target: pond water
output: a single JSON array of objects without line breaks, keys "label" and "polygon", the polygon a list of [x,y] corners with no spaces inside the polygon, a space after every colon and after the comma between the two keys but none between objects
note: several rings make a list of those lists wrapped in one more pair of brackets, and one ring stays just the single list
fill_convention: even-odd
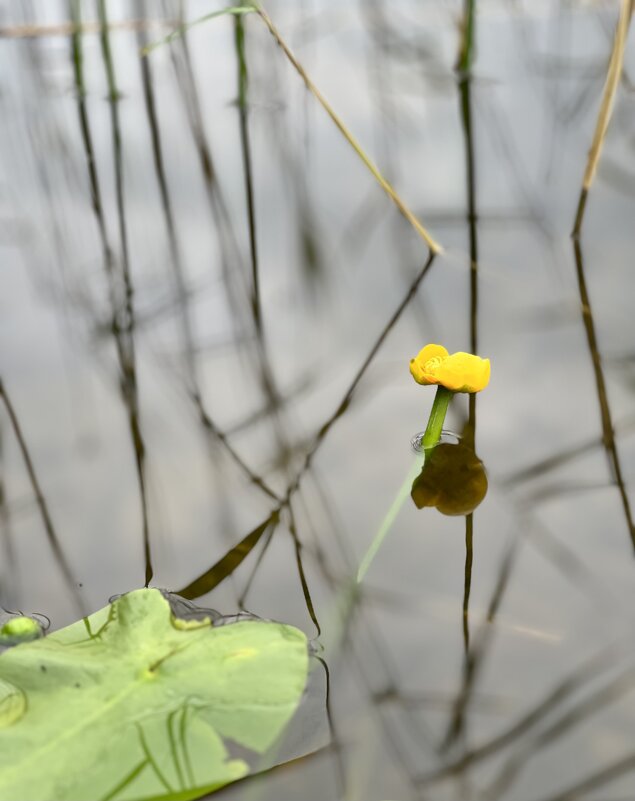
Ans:
[{"label": "pond water", "polygon": [[[1,4],[0,81],[0,319],[1,605],[47,615],[54,630],[104,605],[109,597],[149,583],[231,616],[242,610],[302,628],[330,671],[328,706],[324,668],[315,669],[311,694],[322,701],[305,726],[322,731],[318,751],[219,794],[231,799],[463,799],[630,801],[635,797],[635,671],[634,626],[635,328],[632,255],[635,247],[635,40],[630,36],[614,111],[577,244],[570,238],[620,3],[478,1],[471,75],[456,79],[462,5],[457,2],[268,2],[267,11],[314,82],[444,251],[430,262],[426,245],[385,194],[254,14],[243,18],[248,79],[245,114],[237,101],[239,69],[232,18],[213,19],[142,59],[139,48],[221,5],[206,3],[107,2],[111,30],[105,43],[95,26],[73,37],[65,2]],[[413,383],[407,364],[428,341],[491,358],[491,383],[471,404],[460,394],[451,405],[445,427],[472,437],[488,476],[488,494],[471,516],[446,516],[405,498],[353,601],[346,589],[417,459],[409,443],[426,425],[435,390]],[[82,20],[98,21],[98,4],[83,2]],[[251,532],[245,544],[214,571],[209,570]]]}]

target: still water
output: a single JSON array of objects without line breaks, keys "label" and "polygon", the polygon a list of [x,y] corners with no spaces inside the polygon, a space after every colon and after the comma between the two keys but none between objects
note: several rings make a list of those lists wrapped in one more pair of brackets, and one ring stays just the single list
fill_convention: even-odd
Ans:
[{"label": "still water", "polygon": [[[463,9],[459,2],[268,2],[267,10],[307,72],[444,251],[430,263],[426,245],[382,191],[255,15],[243,18],[248,81],[241,113],[233,19],[213,19],[141,59],[140,48],[220,5],[209,3],[107,2],[110,30],[105,47],[96,25],[73,37],[65,2],[0,3],[0,374],[4,390],[0,413],[1,606],[47,615],[54,630],[104,605],[111,596],[150,583],[230,615],[242,610],[302,628],[330,671],[328,706],[324,668],[312,673],[310,715],[296,725],[315,753],[223,792],[226,799],[462,799],[630,801],[635,797],[635,674],[634,625],[635,330],[632,256],[635,245],[635,41],[630,37],[613,117],[577,246],[570,237],[620,3],[478,1],[472,71],[463,81],[455,73]],[[471,516],[445,516],[406,497],[352,604],[340,601],[414,462],[411,438],[425,427],[435,390],[413,383],[407,364],[427,341],[491,358],[492,382],[470,407],[466,396],[456,396],[445,427],[473,438],[488,477],[488,494]],[[252,531],[239,559],[208,570]],[[97,4],[81,2],[83,21],[98,21]]]}]

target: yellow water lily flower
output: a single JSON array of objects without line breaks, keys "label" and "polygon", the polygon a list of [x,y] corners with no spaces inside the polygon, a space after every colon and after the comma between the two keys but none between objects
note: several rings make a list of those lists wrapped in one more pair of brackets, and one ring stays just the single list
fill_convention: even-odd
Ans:
[{"label": "yellow water lily flower", "polygon": [[462,392],[473,393],[481,391],[488,385],[490,377],[490,361],[468,353],[460,352],[450,354],[442,345],[428,344],[410,362],[410,372],[417,383],[424,385],[440,385],[453,392]]}]

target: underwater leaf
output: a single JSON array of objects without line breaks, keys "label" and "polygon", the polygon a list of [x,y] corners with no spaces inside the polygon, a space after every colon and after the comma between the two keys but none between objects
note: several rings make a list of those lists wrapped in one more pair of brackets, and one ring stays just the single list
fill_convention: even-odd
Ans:
[{"label": "underwater leaf", "polygon": [[[111,801],[195,798],[249,774],[248,754],[261,755],[275,744],[302,699],[308,672],[308,652],[305,634],[291,626],[252,620],[214,627],[209,619],[184,621],[175,618],[168,601],[159,590],[143,589],[126,594],[88,618],[44,638],[12,647],[0,655],[0,800],[5,801]],[[241,746],[239,759],[231,756],[232,743]],[[259,761],[258,768],[272,766]]]},{"label": "underwater leaf", "polygon": [[186,599],[195,599],[209,592],[236,570],[261,539],[263,534],[278,522],[279,512],[274,512],[262,523],[253,530],[211,567],[185,587],[177,591],[178,595]]}]

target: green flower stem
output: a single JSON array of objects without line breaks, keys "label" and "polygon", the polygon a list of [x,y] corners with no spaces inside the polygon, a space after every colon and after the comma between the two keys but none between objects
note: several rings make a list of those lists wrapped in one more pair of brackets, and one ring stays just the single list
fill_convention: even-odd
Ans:
[{"label": "green flower stem", "polygon": [[[418,457],[397,494],[368,549],[362,559],[358,571],[356,579],[357,586],[361,583],[384,540],[391,529],[405,501],[410,495],[413,481],[421,470],[422,464],[421,457]],[[455,393],[442,386],[438,386],[426,430],[423,437],[422,442],[425,454],[437,444],[440,438],[444,421],[450,401]]]},{"label": "green flower stem", "polygon": [[454,394],[455,393],[439,384],[435,397],[426,429],[422,440],[422,444],[425,452],[431,449],[438,443],[449,404]]},{"label": "green flower stem", "polygon": [[408,474],[402,486],[399,490],[383,520],[374,538],[362,559],[359,567],[356,579],[357,585],[362,582],[381,545],[391,529],[405,501],[410,495],[412,484],[417,475],[421,472],[422,462],[421,456],[418,456]]}]

